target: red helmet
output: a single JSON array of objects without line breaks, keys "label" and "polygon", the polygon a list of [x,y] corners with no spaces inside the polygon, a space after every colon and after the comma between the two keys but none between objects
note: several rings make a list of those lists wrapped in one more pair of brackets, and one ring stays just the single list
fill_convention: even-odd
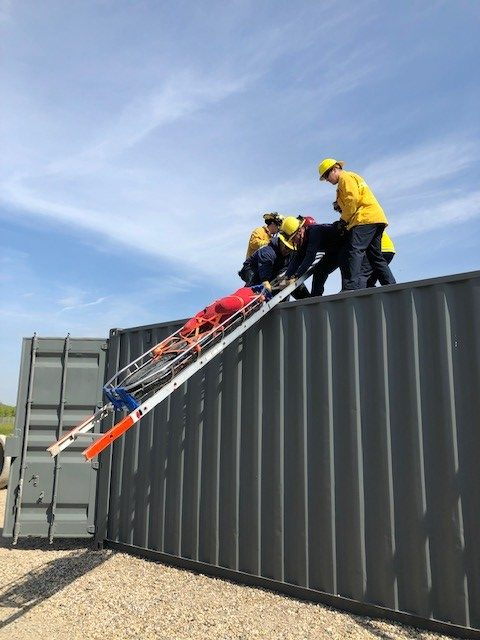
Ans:
[{"label": "red helmet", "polygon": [[308,227],[308,226],[316,224],[316,222],[314,218],[310,216],[300,216],[299,214],[298,219],[301,219],[299,220],[303,221],[303,226]]}]

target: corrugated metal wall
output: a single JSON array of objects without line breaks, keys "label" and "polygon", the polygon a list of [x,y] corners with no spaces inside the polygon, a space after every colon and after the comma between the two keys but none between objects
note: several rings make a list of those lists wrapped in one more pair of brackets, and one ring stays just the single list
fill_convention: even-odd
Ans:
[{"label": "corrugated metal wall", "polygon": [[[107,539],[287,583],[433,619],[480,628],[480,461],[480,272],[465,275],[281,305],[190,380],[114,446],[110,475]],[[178,323],[117,332],[111,338],[111,372],[178,327]]]},{"label": "corrugated metal wall", "polygon": [[50,537],[93,537],[95,521],[97,471],[91,464],[86,464],[81,453],[88,441],[79,439],[53,460],[46,450],[48,446],[94,411],[97,404],[103,405],[101,391],[105,376],[107,343],[105,339],[96,338],[36,338],[23,340],[16,418],[14,435],[7,439],[7,454],[12,456],[12,465],[10,474],[3,535],[15,538],[29,536]]}]

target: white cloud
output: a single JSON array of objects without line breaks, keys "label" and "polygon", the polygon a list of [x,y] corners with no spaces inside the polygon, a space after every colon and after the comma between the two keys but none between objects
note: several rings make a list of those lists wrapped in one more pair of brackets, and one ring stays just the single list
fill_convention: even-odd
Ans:
[{"label": "white cloud", "polygon": [[69,311],[77,311],[81,309],[85,309],[85,308],[99,305],[110,299],[110,296],[103,296],[92,301],[82,303],[78,303],[72,302],[66,306],[60,309],[59,313],[63,313]]},{"label": "white cloud", "polygon": [[[216,176],[217,168],[211,168],[211,184],[202,184],[200,174],[189,177],[170,175],[169,168],[142,160],[140,166],[125,158],[124,152],[141,145],[161,128],[176,123],[254,87],[284,55],[315,47],[319,38],[330,36],[332,30],[343,28],[344,34],[371,19],[370,13],[356,8],[331,13],[335,5],[332,1],[313,13],[317,19],[304,23],[309,11],[302,10],[285,22],[278,20],[265,29],[253,30],[242,42],[242,47],[232,46],[208,68],[202,68],[200,60],[185,68],[172,67],[157,83],[152,75],[153,87],[147,92],[137,92],[118,110],[106,116],[105,112],[80,150],[74,121],[71,128],[72,143],[65,139],[51,161],[44,162],[49,153],[41,153],[42,139],[34,138],[35,162],[28,148],[10,154],[8,147],[4,156],[16,158],[2,186],[2,202],[17,209],[17,216],[40,217],[58,223],[90,231],[114,244],[174,262],[182,274],[193,271],[210,277],[218,274],[218,264],[242,263],[244,248],[239,248],[238,237],[247,237],[251,226],[257,224],[259,212],[274,208],[303,213],[316,201],[322,201],[317,184],[310,184],[308,179],[281,180],[279,184],[265,184],[257,188],[246,187],[240,180],[233,184],[230,194],[225,193],[221,175]],[[311,104],[332,104],[338,95],[352,90],[365,82],[376,64],[373,47],[362,45],[351,47],[341,55],[342,43],[328,49],[336,70],[329,64],[322,65],[321,81],[310,96]],[[36,108],[23,100],[22,108],[27,110],[22,120],[28,123]],[[19,164],[22,157],[29,158],[24,172]],[[177,242],[170,239],[181,237],[181,252]],[[148,60],[149,68],[153,74],[153,62]],[[300,93],[306,91],[300,85],[296,90]],[[15,148],[15,136],[9,142]],[[198,169],[208,172],[208,166]]]},{"label": "white cloud", "polygon": [[160,127],[171,124],[243,90],[250,80],[248,76],[232,78],[202,76],[186,70],[176,75],[168,78],[162,86],[146,94],[136,96],[117,114],[112,117],[113,123],[104,128],[96,140],[90,142],[88,146],[77,155],[57,160],[46,167],[45,174],[75,175],[80,174],[94,174],[124,151],[139,143]]},{"label": "white cloud", "polygon": [[434,184],[437,190],[437,183],[455,185],[455,181],[464,170],[470,167],[480,159],[480,151],[478,145],[462,134],[455,137],[440,141],[430,141],[393,155],[386,155],[365,167],[364,174],[369,176],[368,182],[375,185],[375,193],[391,198],[403,196],[407,194],[414,195],[418,192],[429,192]]},{"label": "white cloud", "polygon": [[475,218],[480,218],[480,191],[474,191],[473,193],[438,203],[434,206],[411,210],[407,213],[401,213],[396,217],[395,224],[395,235],[400,236],[410,234],[420,234],[437,229],[444,229],[448,231],[452,225],[466,222]]},{"label": "white cloud", "polygon": [[31,336],[35,333],[42,336],[64,336],[68,334],[77,337],[107,337],[111,327],[128,327],[171,320],[189,316],[193,311],[190,297],[179,293],[190,291],[193,285],[188,281],[177,277],[153,278],[139,277],[130,290],[122,291],[120,283],[99,281],[95,289],[88,290],[74,283],[66,284],[60,270],[46,281],[36,271],[34,262],[28,253],[15,251],[4,247],[1,256],[1,268],[9,272],[11,277],[1,283],[2,299],[9,301],[0,308],[0,322],[2,329],[0,336],[0,351],[2,358],[2,365],[0,369],[0,401],[14,403],[16,391],[21,340],[25,336]]},{"label": "white cloud", "polygon": [[[334,192],[312,178],[298,178],[277,183],[265,184],[232,196],[218,199],[206,217],[197,213],[208,206],[205,200],[194,196],[182,204],[182,209],[159,216],[150,211],[132,208],[136,215],[130,216],[126,210],[112,212],[74,207],[68,204],[44,200],[17,183],[7,193],[8,202],[24,210],[31,211],[59,222],[90,230],[106,238],[116,246],[124,245],[136,252],[148,254],[171,262],[181,279],[194,274],[196,279],[217,277],[222,282],[229,283],[243,261],[246,242],[250,229],[261,221],[260,214],[268,210],[276,210],[288,214],[314,215],[319,222],[329,222],[336,218],[331,207]],[[478,216],[478,191],[463,197],[457,190],[445,190],[446,181],[452,184],[460,173],[475,164],[476,150],[473,145],[461,142],[464,152],[461,159],[457,159],[458,142],[450,141],[441,144],[433,143],[412,149],[400,155],[384,157],[362,170],[387,212],[395,237],[420,230],[440,228],[449,220],[464,221]],[[438,166],[438,157],[443,159],[442,166]]]}]

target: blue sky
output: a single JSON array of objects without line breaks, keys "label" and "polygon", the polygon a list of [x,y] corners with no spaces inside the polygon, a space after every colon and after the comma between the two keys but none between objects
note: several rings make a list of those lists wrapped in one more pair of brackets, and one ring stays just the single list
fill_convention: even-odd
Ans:
[{"label": "blue sky", "polygon": [[[333,221],[334,187],[318,182],[317,163],[325,156],[337,157],[365,177],[384,207],[398,252],[391,268],[399,282],[479,269],[480,214],[479,73],[479,0],[388,0],[234,1],[82,0],[0,0],[1,57],[0,290],[2,298],[0,344],[0,401],[15,403],[21,336],[106,336],[111,327],[128,327],[190,316],[215,298],[236,288],[249,233],[265,211],[310,215],[322,222]],[[329,293],[338,292],[340,279],[334,275],[326,286]]]}]

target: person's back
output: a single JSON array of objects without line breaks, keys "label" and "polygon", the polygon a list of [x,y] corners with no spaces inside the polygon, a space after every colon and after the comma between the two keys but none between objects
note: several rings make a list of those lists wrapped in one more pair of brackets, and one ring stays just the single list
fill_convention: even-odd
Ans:
[{"label": "person's back", "polygon": [[249,240],[246,254],[246,258],[248,258],[256,252],[260,248],[267,245],[270,241],[271,237],[265,225],[264,226],[258,227],[253,230],[250,236]]},{"label": "person's back", "polygon": [[368,185],[361,176],[351,171],[342,170],[339,175],[337,186],[337,202],[342,212],[341,217],[347,225],[347,229],[351,229],[354,226],[365,224],[383,223],[387,225],[387,219],[381,206]]},{"label": "person's back", "polygon": [[343,241],[342,229],[338,223],[326,223],[312,225],[306,229],[304,240],[301,246],[294,256],[291,263],[287,269],[287,277],[299,278],[310,267],[319,251],[324,252],[324,254],[314,269],[313,274],[311,292],[312,297],[323,295],[326,282],[330,274],[338,268],[339,264],[339,257]]},{"label": "person's back", "polygon": [[300,245],[294,255],[288,267],[286,277],[293,277],[298,278],[306,272],[313,262],[318,252],[325,252],[337,247],[340,242],[340,238],[337,225],[329,223],[316,223],[306,227]]}]

